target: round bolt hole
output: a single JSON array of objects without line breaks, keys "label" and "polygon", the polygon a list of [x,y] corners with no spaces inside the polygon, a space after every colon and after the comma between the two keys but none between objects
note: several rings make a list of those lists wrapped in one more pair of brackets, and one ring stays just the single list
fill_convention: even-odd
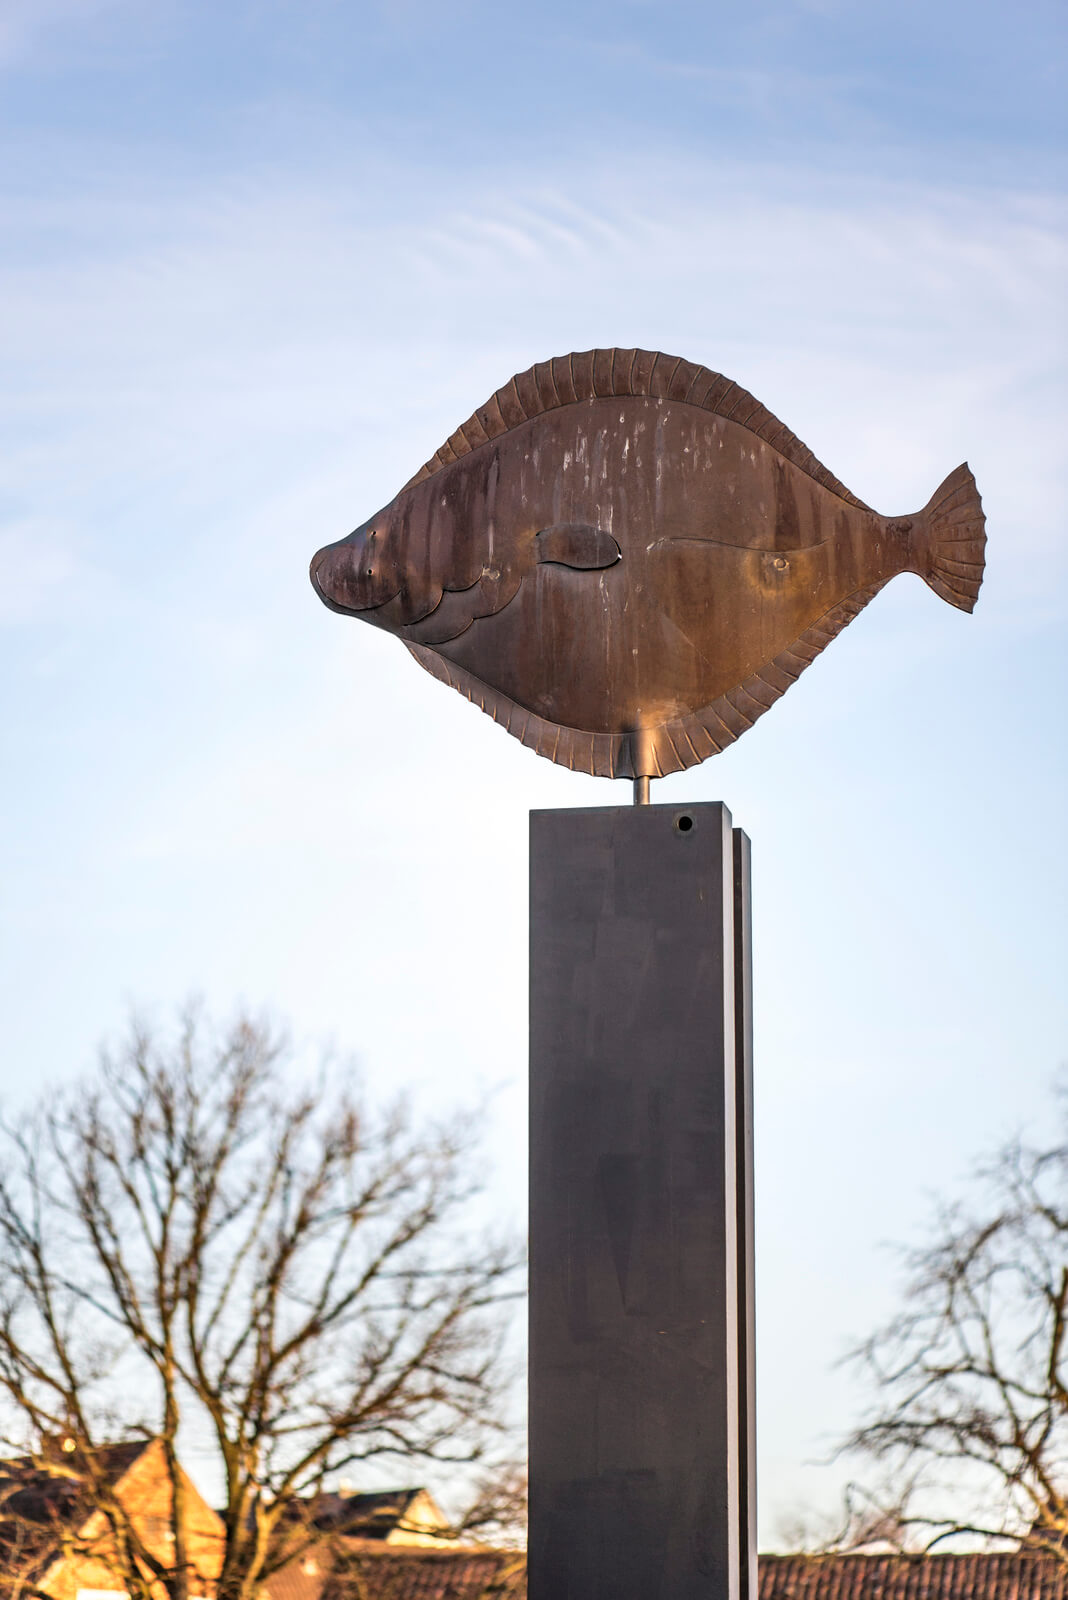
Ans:
[{"label": "round bolt hole", "polygon": [[681,833],[686,833],[692,830],[694,825],[692,816],[686,814],[682,814],[675,819],[675,830]]}]

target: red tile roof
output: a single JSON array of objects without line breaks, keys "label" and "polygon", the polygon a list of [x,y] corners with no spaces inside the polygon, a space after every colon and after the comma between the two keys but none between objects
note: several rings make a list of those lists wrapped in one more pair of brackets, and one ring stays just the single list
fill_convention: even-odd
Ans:
[{"label": "red tile roof", "polygon": [[318,1559],[297,1558],[267,1577],[261,1587],[268,1600],[319,1600],[324,1588],[326,1580]]},{"label": "red tile roof", "polygon": [[355,1558],[353,1564],[369,1596],[383,1600],[526,1600],[525,1560],[521,1555],[504,1552],[468,1552],[433,1552],[425,1554],[373,1552]]},{"label": "red tile roof", "polygon": [[1068,1564],[1047,1556],[1007,1552],[966,1554],[934,1554],[924,1557],[854,1555],[761,1557],[759,1563],[759,1600],[1068,1600]]},{"label": "red tile roof", "polygon": [[[924,1557],[845,1555],[821,1556],[763,1556],[759,1563],[759,1600],[1068,1600],[1068,1564],[1047,1556],[1005,1552],[969,1554],[936,1554]],[[359,1552],[328,1576],[300,1581],[293,1572],[287,1582],[270,1581],[271,1600],[353,1600],[354,1593],[369,1600],[526,1600],[525,1564],[521,1556],[508,1552],[383,1550]],[[346,1570],[360,1583],[346,1582]]]},{"label": "red tile roof", "polygon": [[350,1547],[326,1558],[326,1568],[297,1559],[265,1584],[269,1600],[365,1600],[526,1600],[525,1558],[518,1552],[467,1549],[444,1551],[401,1549],[390,1547],[374,1549]]}]

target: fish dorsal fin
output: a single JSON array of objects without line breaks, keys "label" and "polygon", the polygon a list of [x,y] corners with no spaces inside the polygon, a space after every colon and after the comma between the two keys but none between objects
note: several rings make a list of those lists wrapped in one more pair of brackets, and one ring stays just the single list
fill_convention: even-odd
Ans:
[{"label": "fish dorsal fin", "polygon": [[639,349],[608,348],[554,358],[513,377],[466,421],[404,487],[423,481],[456,460],[536,416],[558,408],[596,398],[631,397],[659,398],[693,405],[745,427],[824,487],[852,505],[869,509],[823,466],[810,449],[748,392],[724,376],[693,362]]}]

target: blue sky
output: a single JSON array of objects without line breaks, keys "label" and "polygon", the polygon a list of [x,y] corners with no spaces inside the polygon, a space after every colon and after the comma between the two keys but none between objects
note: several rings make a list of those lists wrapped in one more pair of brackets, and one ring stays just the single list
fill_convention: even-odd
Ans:
[{"label": "blue sky", "polygon": [[379,507],[491,390],[536,359],[604,343],[662,348],[728,372],[781,416],[852,490],[884,512],[915,511],[962,458],[974,468],[989,516],[988,578],[974,618],[953,611],[911,577],[892,585],[740,744],[699,770],[664,782],[659,799],[724,799],[755,841],[762,1528],[767,1544],[799,1509],[832,1507],[847,1469],[817,1464],[862,1397],[834,1360],[893,1303],[893,1265],[881,1243],[916,1234],[933,1190],[953,1186],[980,1149],[1022,1122],[1041,1129],[1048,1080],[1065,1058],[1065,439],[1064,10],[1052,4],[550,4],[535,6],[7,0],[0,4],[0,693],[3,697],[2,1092],[10,1099],[81,1071],[132,1000],[163,1015],[193,989],[223,1011],[242,1000],[291,1018],[295,1037],[356,1052],[376,1089],[411,1084],[431,1105],[487,1093],[493,1207],[522,1219],[526,817],[531,806],[624,803],[628,794],[541,762],[414,666],[396,642],[323,611],[306,582],[307,557]]}]

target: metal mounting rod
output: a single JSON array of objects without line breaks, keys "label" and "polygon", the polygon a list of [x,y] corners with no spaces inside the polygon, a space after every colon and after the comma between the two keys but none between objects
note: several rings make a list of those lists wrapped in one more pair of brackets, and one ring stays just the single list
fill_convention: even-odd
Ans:
[{"label": "metal mounting rod", "polygon": [[650,805],[650,788],[651,780],[649,776],[639,776],[634,778],[634,805]]}]

